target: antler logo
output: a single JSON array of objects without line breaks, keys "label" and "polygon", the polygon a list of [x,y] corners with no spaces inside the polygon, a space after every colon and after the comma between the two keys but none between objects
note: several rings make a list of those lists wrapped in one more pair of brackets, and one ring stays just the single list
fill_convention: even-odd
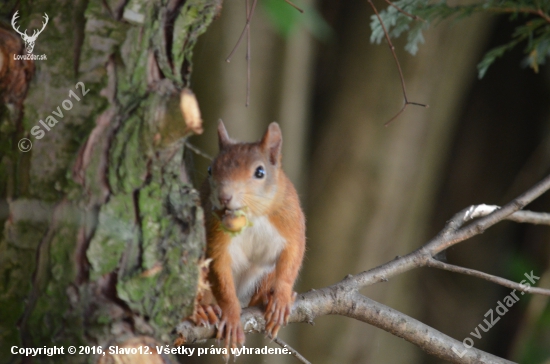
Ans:
[{"label": "antler logo", "polygon": [[25,49],[26,47],[27,54],[31,54],[33,51],[37,37],[45,28],[47,24],[49,19],[47,14],[44,15],[45,22],[43,22],[43,27],[39,30],[34,30],[31,36],[27,35],[27,29],[23,32],[19,31],[19,27],[16,27],[16,20],[18,17],[18,11],[16,11],[12,18],[12,22],[11,23],[13,28],[16,32],[20,34],[25,44]]}]

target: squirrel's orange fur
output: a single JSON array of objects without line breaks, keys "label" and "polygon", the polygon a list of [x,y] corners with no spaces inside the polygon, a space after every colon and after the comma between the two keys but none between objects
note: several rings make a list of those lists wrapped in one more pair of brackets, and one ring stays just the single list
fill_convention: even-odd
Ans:
[{"label": "squirrel's orange fur", "polygon": [[[221,315],[214,304],[205,299],[198,311],[199,321],[218,325],[218,338],[224,338],[227,347],[244,343],[244,333],[240,320],[241,308],[250,305],[261,305],[265,308],[266,332],[274,338],[281,326],[287,323],[295,296],[293,286],[302,262],[305,249],[305,221],[296,190],[281,168],[281,156],[282,136],[278,124],[272,123],[261,140],[255,143],[237,143],[230,139],[224,125],[220,120],[218,131],[220,151],[210,167],[210,175],[201,188],[201,198],[205,214],[207,237],[207,257],[212,259],[208,278],[216,301],[221,309]],[[243,210],[252,224],[236,235],[231,235],[220,227],[221,222],[213,213],[227,210]]]}]

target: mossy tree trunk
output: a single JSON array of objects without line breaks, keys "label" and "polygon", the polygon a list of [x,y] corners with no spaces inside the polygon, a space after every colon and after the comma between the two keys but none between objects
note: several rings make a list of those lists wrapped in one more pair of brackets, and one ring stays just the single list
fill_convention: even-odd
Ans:
[{"label": "mossy tree trunk", "polygon": [[[198,273],[197,266],[204,244],[202,217],[196,193],[189,182],[184,163],[184,141],[189,131],[179,109],[180,91],[189,86],[192,49],[198,37],[221,9],[221,0],[39,1],[6,2],[0,9],[3,24],[0,33],[1,157],[0,192],[7,202],[0,247],[0,362],[20,362],[23,358],[9,353],[11,347],[41,347],[79,345],[134,345],[139,342],[168,344],[173,342],[172,330],[180,319],[191,312]],[[50,21],[37,40],[33,54],[46,54],[47,61],[13,61],[13,54],[24,54],[23,44],[9,24],[14,11],[19,9],[21,29],[37,29],[45,12]],[[109,356],[73,355],[34,358],[34,362],[91,362],[108,360]],[[18,150],[18,141],[25,136],[34,144],[26,154]],[[30,132],[36,126],[44,132],[42,138]],[[172,360],[151,355],[151,360]],[[38,120],[50,125],[48,131]]]}]

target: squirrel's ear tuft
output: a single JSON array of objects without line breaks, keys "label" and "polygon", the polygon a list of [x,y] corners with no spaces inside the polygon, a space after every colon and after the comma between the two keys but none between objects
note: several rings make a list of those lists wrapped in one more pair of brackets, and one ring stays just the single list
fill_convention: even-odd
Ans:
[{"label": "squirrel's ear tuft", "polygon": [[232,144],[232,142],[231,138],[230,138],[222,120],[220,119],[218,122],[218,135],[219,149],[221,150],[226,146]]},{"label": "squirrel's ear tuft", "polygon": [[282,134],[279,126],[277,122],[272,122],[269,126],[260,143],[263,150],[267,152],[270,162],[274,165],[280,164],[281,158]]}]

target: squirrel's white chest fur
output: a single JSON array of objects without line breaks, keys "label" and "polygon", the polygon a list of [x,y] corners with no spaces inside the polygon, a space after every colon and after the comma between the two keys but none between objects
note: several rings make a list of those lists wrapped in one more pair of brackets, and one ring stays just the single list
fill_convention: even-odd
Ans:
[{"label": "squirrel's white chest fur", "polygon": [[263,277],[274,269],[278,258],[287,241],[280,234],[278,230],[274,227],[266,216],[251,217],[252,226],[248,227],[241,233],[232,239],[228,249],[232,259],[232,271],[237,295],[242,306],[246,306],[260,281]]}]

